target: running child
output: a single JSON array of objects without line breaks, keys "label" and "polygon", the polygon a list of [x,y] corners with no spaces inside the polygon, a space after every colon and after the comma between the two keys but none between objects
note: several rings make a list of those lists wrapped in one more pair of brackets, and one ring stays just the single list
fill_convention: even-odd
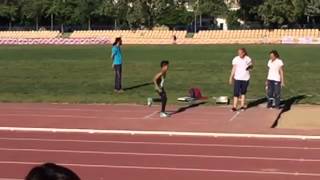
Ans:
[{"label": "running child", "polygon": [[161,108],[160,117],[163,118],[170,117],[170,116],[166,111],[167,97],[166,92],[164,88],[164,85],[166,76],[169,66],[169,61],[162,61],[160,65],[161,67],[161,71],[155,75],[155,76],[153,80],[155,87],[156,92],[157,92],[160,97],[161,98],[148,98],[147,102],[148,106],[151,106],[153,102],[161,102]]},{"label": "running child", "polygon": [[266,83],[267,89],[268,102],[267,107],[270,108],[280,108],[281,86],[282,87],[286,86],[285,85],[284,80],[284,64],[280,57],[279,53],[275,50],[274,50],[270,52],[270,59],[268,62],[268,67],[269,69]]},{"label": "running child", "polygon": [[238,110],[238,102],[240,98],[240,110],[243,111],[246,109],[246,104],[245,106],[247,89],[249,85],[250,75],[250,71],[253,67],[252,61],[247,52],[245,48],[241,48],[239,49],[238,50],[238,56],[237,56],[233,59],[232,64],[233,65],[229,80],[229,84],[232,85],[233,83],[234,87],[234,94],[232,111],[234,112]]}]

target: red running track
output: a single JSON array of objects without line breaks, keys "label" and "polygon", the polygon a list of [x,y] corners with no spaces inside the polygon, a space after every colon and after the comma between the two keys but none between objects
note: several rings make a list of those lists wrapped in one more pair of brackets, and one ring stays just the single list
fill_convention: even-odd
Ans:
[{"label": "red running track", "polygon": [[245,180],[315,180],[320,178],[320,141],[308,140],[265,139],[245,138],[224,138],[157,136],[141,136],[93,134],[34,133],[10,132],[0,132],[0,179],[13,180],[22,179],[33,166],[46,162],[54,162],[68,167],[75,171],[83,180],[185,180],[232,180],[236,179]]}]

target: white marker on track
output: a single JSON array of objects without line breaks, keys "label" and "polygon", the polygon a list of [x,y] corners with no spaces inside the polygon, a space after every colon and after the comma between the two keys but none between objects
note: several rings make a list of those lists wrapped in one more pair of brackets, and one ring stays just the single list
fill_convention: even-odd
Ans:
[{"label": "white marker on track", "polygon": [[235,115],[233,115],[229,121],[230,122],[231,122],[235,119],[237,118],[237,117],[240,113],[241,112],[236,112]]}]

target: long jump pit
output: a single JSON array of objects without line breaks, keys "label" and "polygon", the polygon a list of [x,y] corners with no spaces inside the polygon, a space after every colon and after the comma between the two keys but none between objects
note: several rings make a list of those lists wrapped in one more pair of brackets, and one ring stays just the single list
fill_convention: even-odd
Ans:
[{"label": "long jump pit", "polygon": [[279,120],[278,127],[278,128],[287,129],[292,129],[311,130],[320,129],[320,105],[296,105],[291,108],[291,110],[287,112],[282,114]]}]

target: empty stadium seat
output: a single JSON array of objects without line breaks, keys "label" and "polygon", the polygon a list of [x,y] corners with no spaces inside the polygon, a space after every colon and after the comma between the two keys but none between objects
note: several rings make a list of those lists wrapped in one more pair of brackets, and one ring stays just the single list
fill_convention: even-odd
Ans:
[{"label": "empty stadium seat", "polygon": [[200,31],[194,35],[194,39],[187,42],[189,43],[191,42],[196,44],[204,42],[200,40],[204,40],[207,42],[214,44],[218,43],[219,44],[236,44],[240,43],[241,44],[264,43],[280,43],[283,37],[290,37],[296,40],[300,38],[315,38],[319,37],[319,30],[315,29],[279,29],[269,30],[264,29],[260,30],[230,30],[226,31],[222,30],[206,30]]}]

